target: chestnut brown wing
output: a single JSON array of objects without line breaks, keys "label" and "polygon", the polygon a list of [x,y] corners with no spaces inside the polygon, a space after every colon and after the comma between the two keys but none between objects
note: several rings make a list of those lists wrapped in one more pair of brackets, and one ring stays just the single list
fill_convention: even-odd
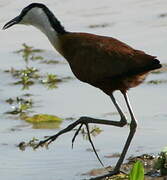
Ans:
[{"label": "chestnut brown wing", "polygon": [[116,39],[109,37],[95,35],[84,33],[74,33],[67,37],[63,45],[64,51],[64,55],[70,65],[72,70],[78,79],[89,83],[102,81],[105,78],[111,78],[119,76],[127,76],[136,74],[148,71],[159,67],[159,61],[154,58],[156,57],[145,54],[143,51],[136,50]]}]

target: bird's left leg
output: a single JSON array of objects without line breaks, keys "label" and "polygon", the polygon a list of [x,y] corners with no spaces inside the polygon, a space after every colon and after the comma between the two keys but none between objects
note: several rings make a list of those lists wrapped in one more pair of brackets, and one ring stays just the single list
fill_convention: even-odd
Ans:
[{"label": "bird's left leg", "polygon": [[137,125],[137,121],[132,110],[132,108],[129,101],[127,94],[124,92],[121,93],[124,95],[124,98],[129,111],[131,119],[130,127],[130,131],[127,139],[122,152],[120,157],[113,171],[109,172],[110,173],[97,177],[89,179],[92,180],[103,180],[105,178],[111,177],[111,176],[119,173],[120,171],[121,164],[122,164],[129,147],[134,135],[136,131]]},{"label": "bird's left leg", "polygon": [[100,159],[96,151],[90,136],[89,128],[88,124],[91,123],[107,125],[117,126],[118,127],[122,127],[127,124],[127,121],[125,116],[122,110],[119,105],[116,101],[113,95],[110,96],[110,97],[114,104],[116,108],[119,113],[121,118],[120,121],[113,121],[101,119],[96,119],[89,117],[82,117],[78,120],[75,122],[71,124],[64,129],[59,132],[56,134],[52,136],[51,136],[45,140],[39,142],[39,144],[35,147],[37,148],[47,143],[48,146],[51,142],[52,142],[57,139],[57,137],[72,130],[73,129],[78,125],[80,124],[80,125],[77,131],[76,131],[72,140],[72,148],[76,137],[81,129],[83,125],[85,125],[87,130],[88,136],[88,138],[91,144],[95,154],[101,164],[103,165],[103,164]]},{"label": "bird's left leg", "polygon": [[114,104],[116,108],[120,115],[121,119],[120,121],[114,121],[101,119],[97,119],[89,117],[84,117],[86,116],[81,117],[76,121],[60,131],[56,134],[52,136],[51,136],[44,140],[39,142],[39,144],[35,147],[38,148],[40,146],[44,145],[46,142],[48,145],[52,142],[57,139],[57,137],[70,131],[76,127],[76,126],[80,124],[80,125],[79,129],[76,132],[72,140],[72,147],[76,137],[81,129],[81,128],[83,125],[87,125],[91,123],[98,124],[106,125],[110,125],[118,127],[122,127],[126,125],[127,123],[126,117],[125,116],[119,105],[116,101],[113,95],[110,96],[110,97]]},{"label": "bird's left leg", "polygon": [[[46,142],[49,146],[49,144],[56,140],[59,136],[68,132],[75,128],[79,123],[81,128],[81,125],[86,124],[92,123],[96,124],[109,125],[120,127],[124,126],[127,123],[122,123],[121,121],[117,122],[118,121],[113,121],[101,119],[97,119],[89,117],[83,117],[85,116],[81,117],[76,121],[73,123],[72,123],[65,128],[60,131],[56,134],[52,136],[51,136],[44,140],[39,142],[39,144],[35,147],[38,148],[40,146],[44,145]],[[77,131],[77,135],[79,133],[78,129]]]}]

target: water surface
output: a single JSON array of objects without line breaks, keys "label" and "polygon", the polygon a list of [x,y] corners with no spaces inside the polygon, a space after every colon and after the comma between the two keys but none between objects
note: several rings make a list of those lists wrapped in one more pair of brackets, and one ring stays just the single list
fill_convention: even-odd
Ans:
[{"label": "water surface", "polygon": [[[0,84],[1,120],[0,133],[0,172],[2,180],[14,180],[18,179],[27,180],[37,179],[44,180],[77,180],[82,179],[81,174],[86,172],[92,169],[101,167],[94,154],[87,150],[91,145],[83,139],[81,135],[78,136],[73,151],[71,148],[71,142],[74,132],[71,132],[60,137],[48,150],[44,149],[39,149],[35,151],[29,148],[22,152],[15,146],[20,142],[29,140],[33,137],[42,138],[46,135],[51,135],[59,131],[59,129],[33,129],[31,124],[4,114],[11,107],[4,101],[10,97],[14,97],[19,96],[25,93],[32,93],[36,106],[32,109],[36,113],[41,113],[54,114],[63,118],[71,117],[78,118],[83,115],[117,120],[120,117],[109,115],[116,111],[108,96],[99,90],[75,79],[69,81],[61,84],[54,90],[50,90],[38,84],[33,86],[28,90],[22,91],[20,86],[10,86],[14,79],[3,71],[12,67],[18,69],[23,67],[24,63],[20,55],[13,54],[13,51],[20,49],[22,43],[47,50],[45,56],[49,58],[53,58],[64,63],[54,65],[50,65],[35,63],[30,64],[34,67],[38,68],[44,73],[55,73],[62,77],[70,76],[74,77],[66,61],[53,49],[45,36],[33,27],[16,26],[6,31],[0,31],[1,36],[0,47],[1,58],[0,75],[1,79]],[[88,32],[116,37],[134,47],[143,50],[158,57],[163,63],[167,63],[166,43],[167,41],[167,16],[160,17],[161,14],[167,13],[167,2],[164,0],[154,0],[148,1],[140,0],[121,0],[117,1],[105,0],[87,0],[83,1],[75,0],[70,0],[52,1],[40,0],[48,6],[70,31],[79,31]],[[138,130],[129,150],[127,156],[145,153],[158,153],[166,144],[167,110],[166,109],[167,98],[166,91],[166,84],[152,85],[143,84],[129,92],[130,99],[139,124]],[[129,131],[129,127],[120,128],[101,126],[102,133],[93,139],[97,148],[100,156],[105,165],[113,165],[117,160],[103,157],[121,151]],[[33,1],[28,0],[24,1],[19,0],[11,1],[1,0],[0,5],[0,24],[1,28],[7,21],[19,14],[22,8]],[[150,75],[146,81],[157,78],[166,79],[166,73],[159,75]],[[115,93],[121,106],[127,111],[122,97],[119,93]],[[64,121],[61,128],[65,127],[73,121]],[[105,27],[101,26],[106,23]]]}]

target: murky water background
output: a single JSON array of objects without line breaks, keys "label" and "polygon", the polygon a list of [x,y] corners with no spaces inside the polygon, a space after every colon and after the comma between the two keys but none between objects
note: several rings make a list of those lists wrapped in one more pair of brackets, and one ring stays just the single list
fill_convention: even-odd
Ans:
[{"label": "murky water background", "polygon": [[[27,180],[37,179],[44,180],[77,180],[82,179],[81,174],[86,172],[92,169],[101,167],[94,154],[87,150],[90,146],[89,142],[83,140],[81,135],[78,136],[73,151],[71,148],[71,141],[74,131],[62,136],[54,143],[50,146],[49,150],[39,148],[36,152],[29,148],[22,152],[15,146],[20,142],[29,140],[33,137],[42,138],[46,135],[52,135],[60,130],[33,129],[31,124],[24,121],[12,118],[4,114],[11,107],[4,101],[10,97],[16,97],[28,92],[34,94],[33,98],[36,104],[33,110],[36,113],[41,113],[54,114],[63,118],[72,117],[76,118],[84,115],[101,118],[116,119],[120,117],[109,115],[116,110],[110,100],[104,93],[97,89],[75,79],[67,82],[59,84],[58,88],[54,90],[48,90],[44,87],[37,85],[32,86],[29,90],[22,91],[20,86],[10,86],[14,79],[3,71],[12,67],[19,69],[25,65],[20,56],[11,52],[20,49],[22,43],[47,50],[46,57],[50,57],[65,62],[65,60],[53,49],[44,35],[32,27],[17,26],[5,31],[0,31],[0,52],[1,56],[0,63],[0,113],[0,178],[4,180],[14,180],[18,179]],[[62,22],[69,31],[82,31],[111,36],[115,37],[125,42],[134,47],[145,51],[153,55],[157,55],[162,63],[167,63],[167,16],[161,16],[167,14],[167,2],[164,0],[120,0],[116,1],[108,0],[87,0],[83,1],[79,0],[63,0],[48,1],[40,0],[49,7]],[[167,84],[153,85],[143,84],[129,92],[130,99],[139,123],[138,130],[129,150],[127,156],[145,153],[158,153],[167,143],[166,139],[167,119]],[[110,159],[103,156],[113,154],[121,151],[129,130],[128,126],[122,129],[113,127],[101,126],[102,133],[93,139],[97,148],[100,156],[105,165],[114,165],[117,159]],[[0,25],[1,27],[8,21],[19,13],[22,8],[34,1],[26,0],[0,0]],[[62,77],[70,76],[74,77],[67,63],[53,65],[49,65],[36,63],[31,63],[32,66],[38,68],[44,73],[46,72],[55,73]],[[163,79],[167,78],[165,73],[161,75],[150,75],[147,80],[159,78]],[[121,105],[124,107],[124,101],[119,93],[115,93]],[[73,122],[65,120],[61,127],[62,128]]]}]

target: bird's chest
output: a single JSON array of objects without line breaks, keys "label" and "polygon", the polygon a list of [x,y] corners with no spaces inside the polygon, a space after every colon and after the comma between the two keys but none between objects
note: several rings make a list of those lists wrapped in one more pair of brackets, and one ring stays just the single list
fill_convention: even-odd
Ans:
[{"label": "bird's chest", "polygon": [[92,78],[91,71],[91,67],[90,67],[88,62],[90,61],[87,59],[82,59],[78,58],[76,59],[71,59],[73,60],[69,61],[69,65],[70,65],[72,71],[76,77],[80,80],[84,82],[86,82],[90,83]]},{"label": "bird's chest", "polygon": [[92,65],[91,64],[91,57],[89,56],[85,56],[85,51],[81,50],[77,48],[73,48],[67,47],[69,48],[63,49],[63,55],[68,62],[70,66],[72,71],[76,77],[80,80],[84,82],[86,82],[90,83],[92,77],[91,70]]}]

